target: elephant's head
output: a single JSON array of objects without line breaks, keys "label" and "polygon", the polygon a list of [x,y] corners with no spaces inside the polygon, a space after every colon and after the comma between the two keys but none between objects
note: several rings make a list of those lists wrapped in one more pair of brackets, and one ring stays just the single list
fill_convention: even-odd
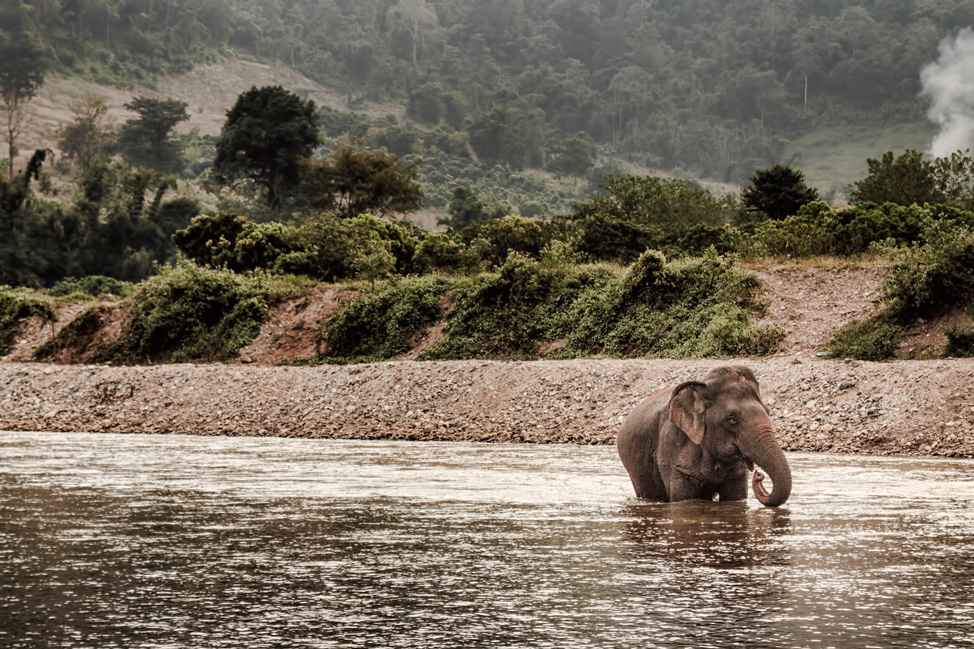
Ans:
[{"label": "elephant's head", "polygon": [[687,382],[676,387],[672,394],[669,407],[669,417],[694,443],[701,446],[706,454],[719,463],[726,465],[743,460],[751,470],[755,463],[769,473],[774,487],[770,494],[763,488],[761,472],[755,471],[752,485],[756,498],[765,505],[773,507],[782,505],[790,496],[792,482],[790,468],[784,454],[776,441],[769,416],[769,410],[761,399],[757,379],[748,368],[741,366],[717,368],[709,373],[702,382]]}]

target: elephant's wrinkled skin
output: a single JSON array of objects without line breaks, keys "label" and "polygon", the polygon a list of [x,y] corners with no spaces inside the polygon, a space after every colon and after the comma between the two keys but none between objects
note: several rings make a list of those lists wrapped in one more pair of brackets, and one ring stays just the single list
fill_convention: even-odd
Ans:
[{"label": "elephant's wrinkled skin", "polygon": [[759,501],[770,507],[781,506],[791,493],[791,472],[785,456],[775,439],[767,408],[761,398],[757,381],[750,369],[742,366],[727,366],[714,369],[700,382],[692,381],[656,392],[636,407],[623,423],[617,439],[617,447],[622,461],[629,474],[638,497],[657,501],[672,502],[693,499],[712,499],[716,495],[721,501],[746,500],[748,471],[756,464],[768,473],[773,483],[773,490],[769,495],[761,484],[763,476],[755,470],[752,486]]}]

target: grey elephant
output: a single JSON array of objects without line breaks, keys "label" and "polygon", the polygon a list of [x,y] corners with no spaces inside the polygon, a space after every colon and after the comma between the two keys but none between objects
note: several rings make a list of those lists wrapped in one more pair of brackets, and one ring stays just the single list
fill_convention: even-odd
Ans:
[{"label": "grey elephant", "polygon": [[759,470],[754,472],[752,487],[756,497],[764,505],[774,508],[785,503],[790,495],[792,483],[791,471],[783,452],[776,441],[769,416],[770,412],[761,399],[758,382],[751,370],[743,366],[726,366],[713,369],[701,382],[692,381],[658,391],[639,404],[623,423],[617,438],[617,449],[639,498],[668,502],[696,499],[730,501],[747,499],[747,474],[756,464],[767,472],[773,483],[772,493],[768,493],[762,483],[764,477]]}]

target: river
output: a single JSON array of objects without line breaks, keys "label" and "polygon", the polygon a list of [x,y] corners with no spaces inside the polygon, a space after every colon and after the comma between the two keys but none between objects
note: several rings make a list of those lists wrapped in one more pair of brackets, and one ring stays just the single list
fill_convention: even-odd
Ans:
[{"label": "river", "polygon": [[697,647],[974,647],[974,462],[789,454],[794,476],[792,499],[780,510],[763,509],[752,496],[747,503],[638,503],[613,447],[544,446],[0,432],[0,648],[57,647]]}]

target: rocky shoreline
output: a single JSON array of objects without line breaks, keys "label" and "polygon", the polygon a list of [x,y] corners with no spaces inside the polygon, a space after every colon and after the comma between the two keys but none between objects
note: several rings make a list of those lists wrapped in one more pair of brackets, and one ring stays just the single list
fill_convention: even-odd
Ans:
[{"label": "rocky shoreline", "polygon": [[[0,362],[0,430],[19,430],[328,438],[596,444],[613,444],[619,424],[635,404],[660,387],[703,377],[709,369],[728,362],[712,360],[588,360],[512,362],[471,360],[447,362],[396,362],[347,366],[263,367],[240,365],[171,365],[144,368]],[[874,363],[780,356],[744,362],[757,374],[781,444],[788,451],[974,458],[974,359]]]}]

